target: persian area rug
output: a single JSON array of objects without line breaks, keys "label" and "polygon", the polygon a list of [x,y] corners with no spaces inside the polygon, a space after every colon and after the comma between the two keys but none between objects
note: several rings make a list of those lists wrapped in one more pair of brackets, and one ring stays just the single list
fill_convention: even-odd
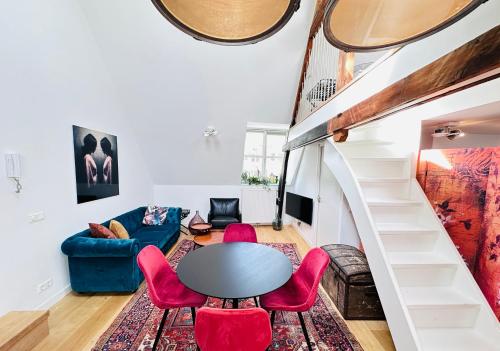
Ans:
[{"label": "persian area rug", "polygon": [[[143,283],[131,300],[125,307],[105,333],[101,337],[92,351],[116,351],[137,350],[146,351],[151,350],[163,312],[152,304],[148,296],[146,283]],[[320,289],[315,304],[309,312],[303,314],[308,331],[315,350],[362,351],[362,347],[350,332],[342,319],[337,313],[324,292]],[[157,349],[163,351],[196,351],[190,308],[172,309],[166,321],[161,340]],[[277,351],[292,351],[307,350],[307,346],[305,341],[297,314],[285,312],[277,312],[273,332],[273,340],[270,350]],[[283,252],[291,261],[295,270],[299,265],[301,259],[297,252],[295,244],[281,243],[267,244],[268,245]],[[182,240],[169,257],[169,261],[174,268],[186,254],[192,250],[193,242],[188,240]],[[221,307],[222,299],[208,298],[207,307]],[[240,301],[240,308],[254,307],[253,300]]]}]

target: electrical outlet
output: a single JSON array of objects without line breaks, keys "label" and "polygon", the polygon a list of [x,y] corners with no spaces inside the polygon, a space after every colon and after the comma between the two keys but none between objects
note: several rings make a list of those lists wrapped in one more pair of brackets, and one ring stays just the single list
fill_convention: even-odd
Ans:
[{"label": "electrical outlet", "polygon": [[30,214],[29,215],[29,219],[30,223],[33,223],[41,221],[45,219],[45,215],[43,211],[37,211],[39,212],[34,212]]},{"label": "electrical outlet", "polygon": [[53,280],[54,279],[50,278],[45,281],[41,283],[37,286],[37,292],[40,294],[47,290],[51,287],[53,286]]}]

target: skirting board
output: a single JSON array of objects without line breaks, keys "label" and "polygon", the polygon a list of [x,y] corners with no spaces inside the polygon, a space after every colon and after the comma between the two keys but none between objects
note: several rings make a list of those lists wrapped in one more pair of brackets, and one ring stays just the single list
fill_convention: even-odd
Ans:
[{"label": "skirting board", "polygon": [[69,283],[68,285],[50,297],[42,303],[34,308],[36,310],[43,310],[48,309],[57,303],[71,291],[71,287]]}]

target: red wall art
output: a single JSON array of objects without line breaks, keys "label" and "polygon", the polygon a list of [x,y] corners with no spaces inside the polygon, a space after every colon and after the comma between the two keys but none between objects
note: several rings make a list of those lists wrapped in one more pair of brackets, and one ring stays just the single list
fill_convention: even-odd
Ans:
[{"label": "red wall art", "polygon": [[494,148],[473,148],[433,150],[422,150],[417,173],[417,178],[437,214],[476,280],[500,321],[500,179],[499,171],[500,167],[500,147]]}]

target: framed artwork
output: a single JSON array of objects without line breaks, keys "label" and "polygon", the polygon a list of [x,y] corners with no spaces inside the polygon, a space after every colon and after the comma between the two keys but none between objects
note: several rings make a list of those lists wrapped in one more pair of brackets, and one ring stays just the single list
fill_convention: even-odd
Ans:
[{"label": "framed artwork", "polygon": [[84,128],[77,126],[73,126],[73,136],[75,167],[77,196],[78,204],[118,195],[119,195],[118,152],[117,137],[113,135]]},{"label": "framed artwork", "polygon": [[432,150],[439,153],[448,163],[450,167],[443,167],[430,161],[420,160],[417,177],[427,197],[434,207],[435,211],[470,270],[497,317],[500,321],[500,147],[487,147],[485,148],[471,148]]}]

